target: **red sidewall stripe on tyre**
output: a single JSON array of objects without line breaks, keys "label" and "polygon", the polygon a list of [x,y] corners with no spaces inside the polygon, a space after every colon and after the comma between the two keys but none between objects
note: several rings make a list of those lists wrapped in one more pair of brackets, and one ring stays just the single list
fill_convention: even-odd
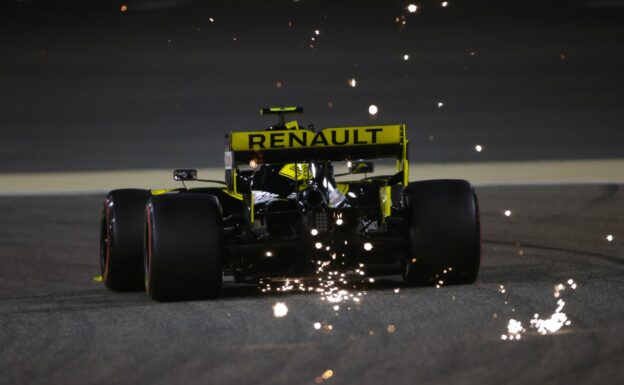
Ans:
[{"label": "red sidewall stripe on tyre", "polygon": [[105,247],[106,247],[105,260],[105,265],[103,279],[105,283],[109,274],[110,254],[111,242],[110,219],[110,205],[108,199],[104,199],[105,211],[106,233],[106,238],[107,236]]}]

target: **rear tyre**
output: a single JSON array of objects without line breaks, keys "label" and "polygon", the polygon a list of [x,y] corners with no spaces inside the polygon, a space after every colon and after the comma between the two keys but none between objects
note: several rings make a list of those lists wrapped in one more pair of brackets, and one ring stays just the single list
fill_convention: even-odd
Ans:
[{"label": "rear tyre", "polygon": [[120,189],[109,192],[105,197],[101,221],[100,240],[100,263],[103,281],[107,288],[116,291],[138,291],[144,288],[143,266],[143,254],[144,208],[150,194],[148,190],[132,189]]},{"label": "rear tyre", "polygon": [[214,298],[219,296],[222,287],[223,243],[223,227],[221,209],[217,197],[207,194],[181,193],[153,196],[145,207],[146,212],[144,257],[145,285],[147,292],[152,299],[159,301],[169,301]]},{"label": "rear tyre", "polygon": [[476,194],[469,182],[462,180],[431,180],[411,183],[404,191],[405,205],[408,223],[408,251],[403,266],[403,281],[409,285],[423,285],[448,284],[469,284],[475,282],[479,271],[481,256],[481,241],[479,211]]}]

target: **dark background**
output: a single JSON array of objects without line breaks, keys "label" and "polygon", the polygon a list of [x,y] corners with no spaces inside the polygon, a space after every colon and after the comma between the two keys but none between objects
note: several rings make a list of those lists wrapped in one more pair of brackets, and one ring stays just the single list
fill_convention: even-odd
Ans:
[{"label": "dark background", "polygon": [[[450,0],[446,9],[437,1],[419,1],[417,14],[406,13],[407,1],[160,1],[0,1],[0,172],[156,168],[221,166],[225,131],[262,129],[274,120],[259,117],[257,107],[283,104],[304,106],[307,112],[297,120],[321,126],[408,123],[412,160],[423,162],[606,158],[624,156],[621,103],[624,83],[624,1],[526,1]],[[381,111],[373,121],[366,110],[374,102]],[[308,46],[316,28],[321,31],[313,49]],[[401,31],[394,18],[405,15],[406,24]],[[346,81],[354,76],[359,84],[351,89]],[[486,147],[482,154],[474,151],[475,143]],[[121,4],[127,4],[127,13],[120,12]],[[438,100],[446,104],[438,110]]]}]

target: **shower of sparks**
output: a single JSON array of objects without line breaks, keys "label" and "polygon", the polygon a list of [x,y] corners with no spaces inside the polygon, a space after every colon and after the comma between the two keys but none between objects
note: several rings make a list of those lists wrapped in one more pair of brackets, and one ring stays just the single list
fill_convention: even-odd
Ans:
[{"label": "shower of sparks", "polygon": [[475,147],[475,151],[478,152],[482,152],[483,150],[483,146],[477,144]]},{"label": "shower of sparks", "polygon": [[408,61],[410,57],[409,54],[404,54],[403,56],[403,60],[406,61]]},{"label": "shower of sparks", "polygon": [[411,13],[415,13],[418,9],[417,5],[413,4],[409,4],[407,8],[408,12]]},{"label": "shower of sparks", "polygon": [[[539,334],[544,335],[551,333],[555,333],[565,326],[571,325],[571,322],[563,310],[565,306],[565,301],[561,298],[561,293],[567,289],[575,290],[577,286],[573,279],[567,279],[567,285],[560,283],[555,286],[553,296],[557,299],[555,312],[547,318],[541,318],[537,312],[529,322],[531,328],[536,330]],[[526,331],[521,322],[510,318],[507,328],[507,334],[503,334],[501,337],[502,340],[517,340],[521,339],[521,335]],[[515,309],[511,308],[513,312]]]},{"label": "shower of sparks", "polygon": [[614,238],[613,235],[610,234],[606,236],[606,240],[609,242],[612,242]]},{"label": "shower of sparks", "polygon": [[355,78],[352,78],[348,80],[348,83],[350,87],[355,88],[357,86],[357,82]]},{"label": "shower of sparks", "polygon": [[285,303],[281,302],[277,302],[273,307],[273,309],[274,317],[279,318],[286,316],[288,312],[288,308]]},{"label": "shower of sparks", "polygon": [[373,104],[369,106],[368,110],[369,114],[373,116],[377,115],[378,111],[378,107],[375,105]]},{"label": "shower of sparks", "polygon": [[504,215],[508,217],[512,215],[512,214],[511,210],[505,210],[504,213]]}]

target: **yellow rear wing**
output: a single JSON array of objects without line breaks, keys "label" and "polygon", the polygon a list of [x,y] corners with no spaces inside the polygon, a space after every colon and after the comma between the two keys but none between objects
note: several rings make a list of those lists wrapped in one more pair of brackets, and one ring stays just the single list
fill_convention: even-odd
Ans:
[{"label": "yellow rear wing", "polygon": [[363,159],[390,158],[402,159],[403,153],[403,148],[406,142],[404,125],[388,125],[384,126],[365,126],[330,128],[326,128],[317,132],[301,129],[242,132],[232,132],[229,137],[229,151],[231,151],[234,164],[245,164],[253,160],[258,164],[291,163],[304,162],[312,159],[338,161]]},{"label": "yellow rear wing", "polygon": [[407,184],[408,167],[406,130],[404,125],[357,126],[349,127],[326,128],[316,132],[298,128],[297,124],[293,126],[286,124],[294,129],[242,132],[232,132],[228,137],[229,144],[226,153],[226,173],[237,165],[254,163],[259,164],[277,164],[302,163],[317,160],[342,161],[365,159],[393,158],[397,160],[397,171],[403,171],[404,176],[403,181]]}]

